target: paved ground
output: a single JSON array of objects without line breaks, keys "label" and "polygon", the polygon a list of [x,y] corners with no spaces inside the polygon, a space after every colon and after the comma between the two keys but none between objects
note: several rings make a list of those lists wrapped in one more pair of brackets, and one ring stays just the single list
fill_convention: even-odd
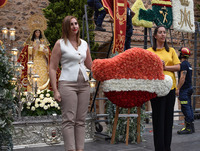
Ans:
[{"label": "paved ground", "polygon": [[[93,141],[95,142],[90,142],[85,144],[85,151],[152,151],[154,150],[153,143],[153,135],[151,122],[150,124],[146,124],[145,133],[144,131],[143,137],[143,141],[139,144],[133,144],[125,145],[125,143],[122,143],[111,145],[109,141],[99,140]],[[196,132],[192,134],[186,135],[177,135],[177,130],[180,130],[183,126],[183,121],[175,121],[174,124],[173,132],[172,145],[172,151],[200,151],[200,120],[198,119],[199,120],[195,120],[195,126]],[[55,146],[46,146],[30,147],[18,149],[13,149],[16,151],[64,151],[64,149],[63,145],[57,145]]]}]

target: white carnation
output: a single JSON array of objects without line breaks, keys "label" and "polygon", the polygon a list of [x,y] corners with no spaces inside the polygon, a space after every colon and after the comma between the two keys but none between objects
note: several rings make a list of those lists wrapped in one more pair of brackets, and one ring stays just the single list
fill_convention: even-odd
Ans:
[{"label": "white carnation", "polygon": [[40,105],[36,103],[35,106],[35,108],[38,108],[39,106]]},{"label": "white carnation", "polygon": [[48,109],[48,106],[44,105],[43,109],[44,107],[44,110],[46,110]]},{"label": "white carnation", "polygon": [[48,93],[47,92],[46,97],[50,97],[50,94]]},{"label": "white carnation", "polygon": [[44,94],[40,94],[40,98],[41,100],[44,99]]},{"label": "white carnation", "polygon": [[44,103],[42,103],[44,102],[40,103],[40,107],[44,107]]},{"label": "white carnation", "polygon": [[35,111],[35,107],[33,105],[31,108],[32,111]]},{"label": "white carnation", "polygon": [[27,106],[31,106],[31,102],[27,102]]},{"label": "white carnation", "polygon": [[52,107],[54,107],[54,103],[53,102],[49,105]]},{"label": "white carnation", "polygon": [[41,94],[41,91],[38,89],[37,93],[38,95]]},{"label": "white carnation", "polygon": [[55,102],[55,107],[58,108],[58,104],[56,103]]}]

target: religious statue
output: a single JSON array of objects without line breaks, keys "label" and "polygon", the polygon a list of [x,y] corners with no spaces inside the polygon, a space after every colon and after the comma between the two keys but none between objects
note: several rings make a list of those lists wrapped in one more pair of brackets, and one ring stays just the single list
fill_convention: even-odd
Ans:
[{"label": "religious statue", "polygon": [[19,56],[18,61],[19,62],[25,67],[22,71],[21,80],[22,86],[26,88],[27,91],[32,91],[33,89],[33,79],[32,79],[34,75],[37,75],[38,79],[37,80],[37,89],[42,90],[49,88],[50,84],[49,74],[48,71],[50,58],[51,52],[49,48],[49,43],[45,36],[43,31],[47,28],[46,19],[42,16],[38,15],[34,15],[29,19],[28,24],[31,31],[31,32],[25,43],[25,45]]}]

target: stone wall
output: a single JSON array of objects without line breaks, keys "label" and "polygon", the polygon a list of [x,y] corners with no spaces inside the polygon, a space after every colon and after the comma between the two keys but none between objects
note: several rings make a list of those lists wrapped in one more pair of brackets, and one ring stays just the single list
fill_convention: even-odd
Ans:
[{"label": "stone wall", "polygon": [[48,6],[49,3],[48,0],[8,0],[5,6],[1,8],[0,9],[0,29],[4,28],[2,27],[7,27],[8,29],[13,28],[17,29],[16,30],[16,41],[14,42],[14,46],[18,48],[20,50],[22,50],[23,46],[23,44],[26,40],[30,32],[28,28],[27,21],[31,15],[36,14],[43,14],[42,9]]},{"label": "stone wall", "polygon": [[200,20],[200,10],[197,8],[198,4],[200,9],[200,0],[194,0],[194,8],[195,14],[194,12],[195,16],[195,21],[196,21]]}]

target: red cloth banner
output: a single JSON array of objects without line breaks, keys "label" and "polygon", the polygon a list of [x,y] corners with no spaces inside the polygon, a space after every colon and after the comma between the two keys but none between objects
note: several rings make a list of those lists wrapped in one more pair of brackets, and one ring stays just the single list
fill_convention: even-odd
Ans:
[{"label": "red cloth banner", "polygon": [[127,1],[125,0],[114,0],[114,44],[113,48],[112,53],[116,53],[116,52],[120,53],[124,51],[124,47],[126,34],[126,27],[127,11]]},{"label": "red cloth banner", "polygon": [[104,8],[106,8],[112,18],[114,19],[114,14],[113,10],[114,12],[113,7],[113,0],[102,0],[102,5],[103,3]]},{"label": "red cloth banner", "polygon": [[124,51],[124,47],[126,34],[126,28],[127,10],[127,0],[102,0],[102,2],[104,6],[108,11],[111,17],[113,18],[114,22],[114,44],[113,48],[112,53],[116,53],[116,52],[120,53]]},{"label": "red cloth banner", "polygon": [[5,6],[5,5],[7,2],[7,0],[0,0],[0,8]]}]

